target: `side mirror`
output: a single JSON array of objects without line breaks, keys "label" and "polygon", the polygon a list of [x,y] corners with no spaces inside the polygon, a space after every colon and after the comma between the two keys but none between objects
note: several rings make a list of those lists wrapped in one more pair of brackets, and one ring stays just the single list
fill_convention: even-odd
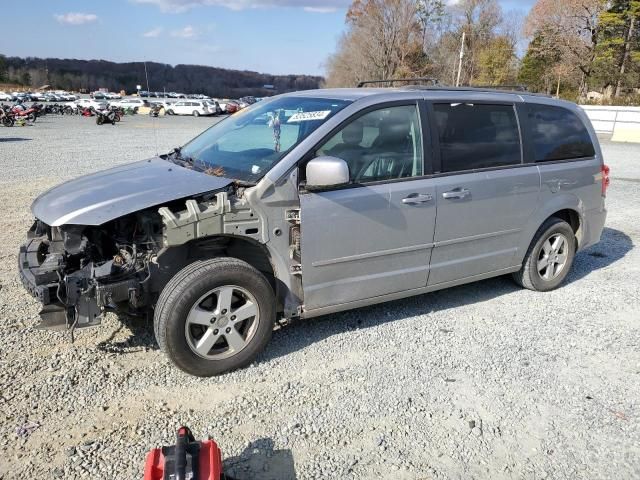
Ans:
[{"label": "side mirror", "polygon": [[310,190],[315,190],[346,185],[349,183],[349,168],[346,162],[339,158],[327,156],[323,156],[312,159],[306,164],[306,188]]}]

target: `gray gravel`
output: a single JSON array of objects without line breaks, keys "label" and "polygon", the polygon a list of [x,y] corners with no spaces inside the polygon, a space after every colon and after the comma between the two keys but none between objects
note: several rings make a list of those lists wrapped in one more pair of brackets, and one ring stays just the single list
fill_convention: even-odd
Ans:
[{"label": "gray gravel", "polygon": [[[609,217],[601,244],[579,254],[567,284],[557,291],[543,294],[519,289],[508,278],[499,278],[360,310],[289,324],[278,329],[265,353],[250,368],[212,379],[191,378],[175,369],[157,349],[150,326],[144,320],[110,315],[100,327],[79,331],[72,346],[64,334],[36,331],[38,305],[20,287],[16,266],[18,248],[31,221],[30,202],[41,191],[65,179],[118,163],[145,158],[156,151],[151,118],[127,118],[116,126],[97,127],[90,118],[47,118],[30,127],[0,128],[0,201],[4,209],[0,222],[0,479],[140,478],[147,449],[172,442],[176,427],[187,423],[199,437],[213,436],[221,446],[227,470],[242,479],[339,478],[447,479],[454,478],[597,479],[640,478],[640,251],[634,247],[640,240],[640,145],[602,144],[614,178],[608,198]],[[158,149],[162,152],[187,140],[216,120],[200,118],[163,118],[156,120]]]}]

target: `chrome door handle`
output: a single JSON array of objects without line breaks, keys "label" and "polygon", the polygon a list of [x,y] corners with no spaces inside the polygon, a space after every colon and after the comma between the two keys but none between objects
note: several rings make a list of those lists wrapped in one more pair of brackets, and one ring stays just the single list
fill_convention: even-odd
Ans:
[{"label": "chrome door handle", "polygon": [[454,189],[454,190],[446,192],[445,191],[442,195],[444,199],[462,199],[467,197],[472,193],[467,189]]},{"label": "chrome door handle", "polygon": [[402,198],[402,203],[406,205],[415,205],[420,204],[427,203],[433,200],[433,196],[430,194],[422,194],[414,193],[403,199]]}]

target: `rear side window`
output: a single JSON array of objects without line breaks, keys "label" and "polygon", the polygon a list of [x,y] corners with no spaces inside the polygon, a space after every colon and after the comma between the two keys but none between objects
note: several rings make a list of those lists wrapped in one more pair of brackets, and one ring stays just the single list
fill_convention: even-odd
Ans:
[{"label": "rear side window", "polygon": [[521,146],[517,117],[512,105],[497,105],[462,103],[448,103],[446,104],[434,104],[434,115],[438,132],[442,172],[453,172],[521,164],[522,159]]},{"label": "rear side window", "polygon": [[573,112],[561,107],[530,104],[528,108],[528,117],[534,151],[534,161],[539,162],[554,161],[590,157],[595,155],[594,147],[588,132],[580,118]]}]

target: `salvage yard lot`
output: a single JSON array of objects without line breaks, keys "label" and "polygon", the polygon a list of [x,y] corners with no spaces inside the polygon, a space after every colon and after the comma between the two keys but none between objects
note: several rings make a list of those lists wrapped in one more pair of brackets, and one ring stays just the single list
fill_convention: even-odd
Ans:
[{"label": "salvage yard lot", "polygon": [[16,266],[18,249],[32,220],[28,205],[42,191],[66,179],[166,151],[185,142],[219,119],[126,117],[117,126],[97,126],[93,119],[78,117],[44,117],[31,127],[0,128],[0,416],[0,479],[141,478],[145,454],[151,447],[173,443],[176,427],[187,423],[198,437],[213,436],[222,447],[226,470],[241,479],[340,478],[438,479],[461,478],[593,478],[640,478],[640,145],[602,143],[605,159],[612,169],[612,181],[607,200],[609,215],[601,243],[579,254],[566,284],[555,292],[537,293],[517,288],[508,278],[498,278],[398,301],[278,327],[268,348],[250,368],[210,379],[192,378],[176,370],[158,350],[150,326],[145,320],[109,314],[100,327],[78,331],[73,345],[64,333],[37,331],[39,305],[21,288]]}]

